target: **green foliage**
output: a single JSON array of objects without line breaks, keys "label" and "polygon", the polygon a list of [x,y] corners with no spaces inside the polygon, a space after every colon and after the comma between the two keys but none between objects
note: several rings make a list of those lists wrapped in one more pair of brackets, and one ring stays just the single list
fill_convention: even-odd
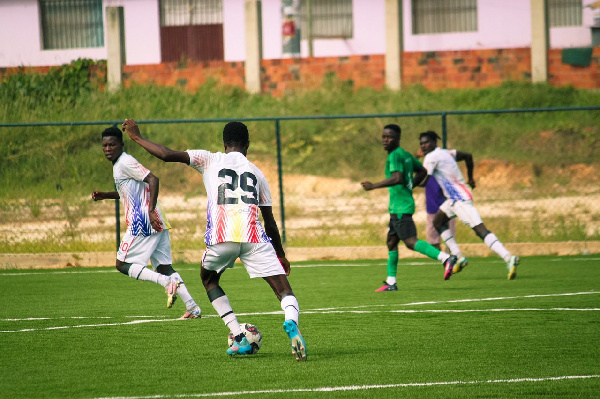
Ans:
[{"label": "green foliage", "polygon": [[[135,85],[112,93],[96,90],[90,80],[91,69],[104,67],[89,60],[78,60],[70,65],[54,69],[47,75],[16,74],[0,84],[0,120],[14,123],[63,121],[106,121],[106,125],[26,127],[3,129],[0,138],[0,183],[6,188],[0,195],[5,197],[58,196],[62,191],[84,195],[92,189],[111,188],[110,165],[104,158],[100,146],[100,132],[114,121],[132,118],[140,121],[186,119],[268,117],[315,115],[344,115],[383,114],[422,111],[512,109],[526,107],[586,106],[600,104],[600,92],[520,83],[506,83],[497,88],[429,91],[418,85],[400,91],[359,89],[330,75],[325,78],[320,89],[309,91],[300,90],[282,98],[248,94],[242,88],[223,86],[213,79],[192,94],[179,88]],[[538,165],[554,164],[559,153],[561,164],[596,162],[600,143],[600,112],[577,111],[487,115],[448,115],[448,146],[475,153],[476,159],[493,158],[516,162],[533,162]],[[399,123],[403,128],[402,146],[415,153],[418,148],[418,132],[433,129],[441,133],[441,118],[437,116],[417,117],[285,120],[280,123],[283,167],[285,172],[361,179],[379,176],[385,159],[380,142],[381,128],[388,123]],[[143,134],[174,149],[203,148],[214,151],[221,149],[220,134],[223,123],[147,123],[141,125]],[[251,157],[274,164],[276,160],[275,121],[267,120],[248,123],[251,133]],[[160,175],[166,189],[191,192],[189,176],[156,160],[126,140],[126,150]]]},{"label": "green foliage", "polygon": [[95,61],[88,59],[78,59],[69,64],[53,68],[46,74],[35,74],[25,73],[23,68],[16,74],[10,76],[4,80],[0,86],[0,102],[18,103],[26,110],[43,106],[51,108],[55,107],[72,106],[83,97],[90,94],[93,90],[91,75],[92,68],[96,65]]}]

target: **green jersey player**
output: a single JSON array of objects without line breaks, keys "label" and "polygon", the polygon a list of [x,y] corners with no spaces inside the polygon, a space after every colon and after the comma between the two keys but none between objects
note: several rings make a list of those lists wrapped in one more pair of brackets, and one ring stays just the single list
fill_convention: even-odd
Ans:
[{"label": "green jersey player", "polygon": [[388,255],[387,268],[388,276],[382,287],[378,288],[377,292],[398,290],[396,280],[398,261],[398,243],[403,240],[406,247],[434,259],[441,261],[444,266],[444,279],[448,280],[452,274],[452,270],[457,261],[456,257],[441,251],[424,241],[417,239],[417,232],[413,217],[415,209],[415,204],[412,192],[414,186],[418,185],[426,176],[427,172],[421,163],[409,153],[400,147],[401,129],[398,125],[392,124],[384,126],[382,136],[382,142],[384,149],[388,152],[388,156],[385,169],[386,180],[375,183],[364,181],[360,184],[367,191],[387,187],[390,195],[389,204],[390,221],[387,239]]}]

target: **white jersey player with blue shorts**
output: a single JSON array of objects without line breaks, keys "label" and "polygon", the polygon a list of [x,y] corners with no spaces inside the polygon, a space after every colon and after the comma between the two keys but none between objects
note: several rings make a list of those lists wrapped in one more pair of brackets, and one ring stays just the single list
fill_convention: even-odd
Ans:
[{"label": "white jersey player with blue shorts", "polygon": [[465,160],[469,177],[469,181],[474,187],[472,154],[439,148],[436,144],[439,137],[435,132],[429,131],[420,134],[420,141],[421,151],[425,154],[423,165],[427,171],[427,176],[420,185],[425,186],[429,178],[434,178],[442,189],[446,199],[439,209],[434,219],[434,226],[447,245],[453,255],[457,256],[459,260],[454,268],[453,273],[460,272],[467,264],[467,259],[463,257],[456,241],[448,226],[448,221],[456,217],[475,232],[491,250],[495,252],[506,262],[508,271],[508,278],[512,280],[516,277],[516,267],[519,263],[519,257],[511,255],[510,253],[493,233],[487,230],[477,210],[473,205],[473,198],[471,189],[464,179],[461,171],[456,161]]}]

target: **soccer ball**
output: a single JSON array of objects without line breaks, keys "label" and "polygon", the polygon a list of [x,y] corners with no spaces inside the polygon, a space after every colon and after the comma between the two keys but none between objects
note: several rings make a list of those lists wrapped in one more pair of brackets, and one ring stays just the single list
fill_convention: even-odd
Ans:
[{"label": "soccer ball", "polygon": [[[240,325],[242,332],[245,336],[248,341],[251,345],[253,349],[251,354],[256,354],[260,349],[262,345],[262,334],[255,325],[247,323],[240,323]],[[230,332],[228,336],[228,343],[230,347],[233,344],[234,340],[234,335]]]}]

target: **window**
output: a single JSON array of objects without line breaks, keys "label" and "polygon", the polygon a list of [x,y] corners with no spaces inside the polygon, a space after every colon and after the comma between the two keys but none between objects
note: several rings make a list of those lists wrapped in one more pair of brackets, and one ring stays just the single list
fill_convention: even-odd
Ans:
[{"label": "window", "polygon": [[582,26],[582,0],[548,0],[549,27]]},{"label": "window", "polygon": [[42,33],[43,49],[58,49],[104,47],[103,9],[102,0],[39,0]]},{"label": "window", "polygon": [[300,17],[300,24],[303,36],[307,37],[309,33],[309,21],[311,22],[312,32],[312,39],[353,38],[353,15],[352,0],[305,0],[301,2]]},{"label": "window", "polygon": [[224,60],[223,19],[223,13],[222,0],[159,0],[160,10],[161,53],[163,62],[178,62],[184,60],[201,61]]},{"label": "window", "polygon": [[477,0],[412,0],[412,30],[413,34],[423,34],[477,31]]},{"label": "window", "polygon": [[222,5],[222,0],[161,0],[160,5],[161,26],[181,26],[200,25],[223,24]]}]

